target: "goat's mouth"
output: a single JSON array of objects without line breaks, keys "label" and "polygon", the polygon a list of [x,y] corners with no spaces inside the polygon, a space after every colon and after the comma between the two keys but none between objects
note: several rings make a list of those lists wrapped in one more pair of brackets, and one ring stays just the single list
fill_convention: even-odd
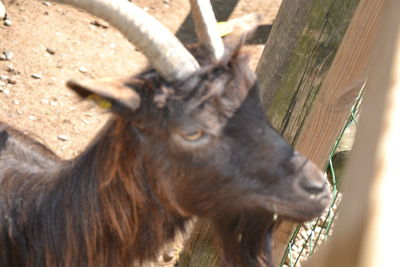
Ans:
[{"label": "goat's mouth", "polygon": [[259,205],[260,205],[269,212],[274,214],[274,221],[278,218],[285,219],[298,222],[303,222],[311,220],[321,215],[330,202],[331,198],[329,191],[327,191],[322,194],[316,195],[309,195],[308,198],[303,198],[283,199],[269,198],[261,197],[257,200]]}]

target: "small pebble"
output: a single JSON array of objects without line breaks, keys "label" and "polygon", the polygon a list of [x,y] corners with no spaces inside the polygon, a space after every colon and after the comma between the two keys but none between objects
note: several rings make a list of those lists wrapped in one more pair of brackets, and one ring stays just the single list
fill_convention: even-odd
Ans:
[{"label": "small pebble", "polygon": [[4,6],[1,0],[0,1],[0,20],[4,20],[6,17],[6,11]]},{"label": "small pebble", "polygon": [[0,60],[7,61],[8,61],[12,60],[14,55],[13,52],[9,51],[4,51],[0,57]]},{"label": "small pebble", "polygon": [[51,6],[51,3],[46,1],[43,1],[43,5],[47,6]]},{"label": "small pebble", "polygon": [[307,240],[309,236],[307,232],[305,231],[301,231],[300,233],[303,239]]},{"label": "small pebble", "polygon": [[19,75],[21,73],[15,69],[11,66],[8,66],[6,70],[8,71],[6,72],[8,72],[15,75]]},{"label": "small pebble", "polygon": [[3,88],[5,89],[0,88],[0,92],[2,92],[6,95],[9,95],[10,94],[10,90],[7,88]]},{"label": "small pebble", "polygon": [[7,83],[2,81],[0,81],[0,87],[5,87]]},{"label": "small pebble", "polygon": [[18,82],[17,81],[11,78],[8,78],[7,81],[9,84],[14,85]]},{"label": "small pebble", "polygon": [[12,21],[9,19],[5,19],[4,21],[4,25],[10,27],[12,25]]},{"label": "small pebble", "polygon": [[95,26],[98,27],[105,29],[107,29],[109,27],[106,23],[96,20],[92,21],[91,20],[90,24]]},{"label": "small pebble", "polygon": [[50,105],[54,107],[58,106],[58,103],[54,101],[50,101]]},{"label": "small pebble", "polygon": [[12,60],[14,56],[14,53],[10,51],[4,51],[3,54],[5,55],[5,59],[8,60]]},{"label": "small pebble", "polygon": [[43,99],[39,101],[43,104],[47,104],[45,105],[49,104],[49,100],[45,99]]},{"label": "small pebble", "polygon": [[301,247],[302,248],[304,244],[306,239],[301,239],[297,241],[296,240],[296,245],[297,247]]},{"label": "small pebble", "polygon": [[62,141],[67,141],[69,138],[67,135],[61,134],[57,136],[57,140],[58,139]]},{"label": "small pebble", "polygon": [[42,75],[35,73],[31,75],[32,78],[37,79],[41,79],[44,77]]},{"label": "small pebble", "polygon": [[20,103],[20,101],[18,100],[13,100],[13,102],[15,105],[19,105]]},{"label": "small pebble", "polygon": [[46,50],[49,54],[54,55],[56,53],[55,50],[54,50],[50,48],[46,48]]},{"label": "small pebble", "polygon": [[164,262],[168,262],[172,260],[174,256],[173,251],[166,251],[168,252],[164,252],[162,256]]},{"label": "small pebble", "polygon": [[82,73],[87,73],[88,69],[87,68],[82,66],[83,67],[79,67],[79,71]]},{"label": "small pebble", "polygon": [[169,5],[170,4],[170,0],[163,0],[163,3]]},{"label": "small pebble", "polygon": [[28,118],[33,121],[37,120],[37,118],[35,116],[31,115],[29,115]]},{"label": "small pebble", "polygon": [[0,80],[5,81],[6,81],[10,78],[6,75],[0,75]]}]

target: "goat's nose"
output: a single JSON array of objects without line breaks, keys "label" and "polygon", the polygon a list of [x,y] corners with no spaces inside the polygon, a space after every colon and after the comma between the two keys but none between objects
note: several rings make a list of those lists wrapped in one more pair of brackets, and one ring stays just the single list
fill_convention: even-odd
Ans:
[{"label": "goat's nose", "polygon": [[327,193],[327,180],[324,174],[319,169],[315,164],[308,160],[298,152],[295,152],[293,158],[291,162],[299,171],[299,178],[298,183],[302,190],[307,193],[312,195],[316,195],[323,194]]},{"label": "goat's nose", "polygon": [[324,180],[320,179],[317,180],[313,179],[307,179],[305,176],[300,182],[300,186],[307,192],[311,194],[318,194],[325,190],[326,183]]}]

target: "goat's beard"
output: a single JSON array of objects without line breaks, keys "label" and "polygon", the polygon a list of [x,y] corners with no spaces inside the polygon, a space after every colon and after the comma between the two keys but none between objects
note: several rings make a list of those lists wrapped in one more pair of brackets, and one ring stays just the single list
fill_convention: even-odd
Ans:
[{"label": "goat's beard", "polygon": [[221,266],[228,267],[273,267],[272,252],[272,239],[274,230],[276,225],[273,214],[268,214],[268,216],[262,216],[259,214],[244,214],[229,218],[225,217],[215,221],[214,226],[218,239],[222,257],[221,260]]}]

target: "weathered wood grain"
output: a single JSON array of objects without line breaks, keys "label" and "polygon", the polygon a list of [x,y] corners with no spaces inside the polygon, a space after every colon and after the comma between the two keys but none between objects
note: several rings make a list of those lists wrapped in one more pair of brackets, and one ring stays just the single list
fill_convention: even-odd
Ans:
[{"label": "weathered wood grain", "polygon": [[218,266],[219,259],[216,252],[214,245],[214,241],[212,235],[211,225],[205,220],[200,219],[196,223],[190,237],[187,241],[183,250],[180,255],[179,262],[179,267],[211,267]]},{"label": "weathered wood grain", "polygon": [[355,143],[344,182],[344,196],[335,233],[330,242],[316,254],[307,267],[367,267],[398,266],[398,260],[396,256],[398,252],[396,243],[400,236],[397,230],[398,221],[396,215],[400,198],[398,191],[400,184],[398,168],[398,162],[400,127],[399,121],[400,113],[400,21],[399,17],[400,1],[396,0],[375,0],[385,5],[379,32],[378,44],[374,54],[374,59],[371,63],[371,69],[366,87],[366,93],[362,112],[356,135]]},{"label": "weathered wood grain", "polygon": [[285,137],[290,143],[295,144],[303,126],[304,122],[312,107],[316,96],[321,88],[322,83],[330,67],[349,24],[359,0],[292,0],[283,2],[257,68],[257,72],[261,85],[264,90],[263,99],[272,123]]}]

